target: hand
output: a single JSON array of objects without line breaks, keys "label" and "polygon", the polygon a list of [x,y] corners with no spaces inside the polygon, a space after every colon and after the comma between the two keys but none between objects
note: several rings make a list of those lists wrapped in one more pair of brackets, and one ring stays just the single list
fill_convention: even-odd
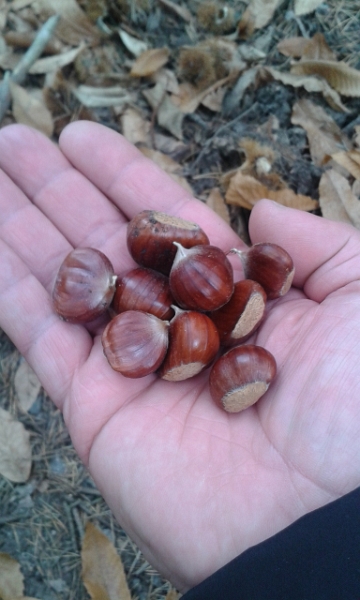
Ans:
[{"label": "hand", "polygon": [[267,319],[252,341],[271,350],[278,362],[279,374],[264,398],[243,413],[227,415],[210,401],[206,373],[181,383],[163,382],[153,375],[135,381],[112,371],[103,355],[99,332],[62,322],[53,312],[50,295],[56,272],[65,255],[76,245],[94,246],[107,254],[119,274],[133,265],[125,246],[126,221],[144,208],[154,208],[198,222],[208,234],[212,243],[226,250],[241,243],[235,234],[203,204],[194,200],[117,133],[94,123],[76,122],[63,131],[59,149],[39,133],[22,126],[9,126],[0,131],[0,324],[38,374],[45,389],[63,413],[75,447],[115,515],[152,564],[181,590],[193,586],[244,550],[279,531],[300,516],[360,486],[360,307],[360,234],[353,228],[263,201],[253,209],[250,224],[252,242],[269,241],[285,246],[296,264],[295,286],[282,300],[272,301]]}]

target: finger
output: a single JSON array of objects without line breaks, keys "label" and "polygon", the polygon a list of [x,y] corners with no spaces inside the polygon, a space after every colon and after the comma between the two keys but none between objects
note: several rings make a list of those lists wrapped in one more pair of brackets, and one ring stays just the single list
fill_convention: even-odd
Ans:
[{"label": "finger", "polygon": [[33,205],[18,187],[4,172],[0,170],[0,237],[19,257],[40,282],[48,291],[52,288],[54,276],[58,269],[61,257],[68,253],[72,247],[64,237],[39,209]]},{"label": "finger", "polygon": [[21,260],[4,242],[0,240],[0,253],[2,261],[0,272],[0,326],[11,339],[36,372],[44,388],[58,406],[62,408],[65,397],[69,390],[71,381],[73,375],[85,361],[92,347],[92,339],[83,327],[68,324],[60,320],[54,312],[49,295],[40,283]]},{"label": "finger", "polygon": [[263,200],[256,204],[252,211],[249,226],[250,235],[253,243],[266,241],[278,244],[286,249],[293,258],[295,265],[294,286],[304,289],[307,296],[319,303],[331,293],[360,278],[360,233],[354,228],[346,224],[335,222],[301,211],[294,209],[283,207],[269,200]]},{"label": "finger", "polygon": [[108,197],[112,199],[126,216],[130,219],[139,212],[146,209],[152,209],[168,213],[191,221],[195,221],[205,230],[212,244],[227,250],[239,243],[239,239],[226,223],[204,204],[194,198],[151,161],[143,156],[141,152],[117,133],[98,124],[80,121],[70,125],[63,131],[59,142],[62,150],[71,163]]},{"label": "finger", "polygon": [[[125,219],[117,208],[90,182],[73,168],[57,147],[41,134],[27,127],[15,125],[4,128],[0,133],[0,166],[3,170],[2,182],[6,182],[0,201],[1,216],[0,223],[6,233],[6,240],[10,245],[27,263],[34,274],[43,282],[52,281],[63,258],[75,246],[91,246],[103,251],[110,259],[117,273],[121,273],[134,265],[126,249],[125,240]],[[33,260],[24,253],[24,244],[33,252]],[[50,261],[43,267],[50,252]]]}]

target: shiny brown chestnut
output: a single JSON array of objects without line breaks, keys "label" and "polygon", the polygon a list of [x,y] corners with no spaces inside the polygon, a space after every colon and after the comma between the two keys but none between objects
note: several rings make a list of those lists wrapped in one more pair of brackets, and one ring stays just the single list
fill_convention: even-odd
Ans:
[{"label": "shiny brown chestnut", "polygon": [[230,252],[238,255],[242,262],[245,278],[254,280],[261,284],[267,295],[268,299],[274,299],[285,295],[290,289],[293,279],[295,271],[293,261],[291,257],[284,248],[272,243],[258,243],[245,250],[232,249]]},{"label": "shiny brown chestnut", "polygon": [[176,252],[176,248],[173,244],[173,240],[181,243],[184,247],[189,248],[201,244],[209,244],[209,239],[203,230],[196,224],[183,219],[160,212],[152,210],[144,210],[138,214],[129,222],[127,230],[127,243],[129,251],[133,259],[141,266],[153,269],[169,276],[170,271]]},{"label": "shiny brown chestnut", "polygon": [[209,245],[196,246],[187,250],[176,242],[173,243],[178,248],[169,277],[170,289],[177,304],[183,308],[202,311],[214,311],[229,301],[234,289],[233,272],[231,264],[222,249]]},{"label": "shiny brown chestnut", "polygon": [[138,267],[129,271],[117,279],[115,294],[112,303],[112,307],[117,314],[121,313],[128,310],[136,310],[149,313],[163,320],[169,320],[174,316],[174,312],[171,306],[174,302],[170,290],[168,278],[162,274],[153,270],[142,267]]},{"label": "shiny brown chestnut", "polygon": [[57,274],[52,294],[53,305],[59,316],[66,321],[73,323],[84,323],[92,321],[103,314],[109,306],[114,295],[116,280],[113,267],[109,259],[99,250],[92,248],[76,248],[68,254],[61,265]]},{"label": "shiny brown chestnut", "polygon": [[131,310],[115,316],[107,325],[102,336],[103,351],[111,367],[126,377],[131,378],[140,378],[150,374],[157,370],[163,361],[168,347],[168,335],[169,323],[150,314]]},{"label": "shiny brown chestnut", "polygon": [[211,368],[209,382],[211,396],[218,406],[228,412],[233,413],[239,412],[254,404],[264,395],[275,376],[277,368],[275,359],[272,354],[262,347],[253,345],[242,345],[234,347],[218,359]]},{"label": "shiny brown chestnut", "polygon": [[235,283],[233,294],[229,302],[216,311],[208,314],[216,326],[220,337],[220,341],[223,346],[231,346],[244,342],[256,331],[263,319],[265,311],[266,299],[266,295],[264,290],[260,284],[248,279]]},{"label": "shiny brown chestnut", "polygon": [[193,311],[184,311],[174,306],[175,313],[175,317],[171,320],[169,332],[169,346],[167,354],[164,361],[159,370],[159,375],[162,379],[170,381],[181,381],[194,376],[200,372],[205,368],[213,361],[217,354],[220,346],[219,337],[215,325],[205,314]]}]

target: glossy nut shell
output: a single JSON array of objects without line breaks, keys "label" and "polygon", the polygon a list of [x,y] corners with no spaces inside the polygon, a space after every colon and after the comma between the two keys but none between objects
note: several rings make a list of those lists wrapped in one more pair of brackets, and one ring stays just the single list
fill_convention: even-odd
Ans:
[{"label": "glossy nut shell", "polygon": [[115,293],[112,304],[112,308],[118,314],[128,310],[136,310],[149,313],[161,319],[168,320],[174,316],[174,312],[171,306],[174,301],[170,291],[169,282],[167,277],[160,273],[143,267],[138,267],[128,272],[117,280]]},{"label": "glossy nut shell", "polygon": [[169,336],[169,347],[168,352],[159,372],[160,378],[170,381],[181,381],[194,376],[200,372],[205,368],[213,361],[217,354],[220,346],[219,337],[215,326],[211,320],[204,314],[193,311],[183,311],[175,307],[176,314],[170,323]]},{"label": "glossy nut shell", "polygon": [[176,253],[176,248],[173,244],[174,241],[181,243],[184,247],[189,248],[201,244],[208,244],[209,240],[204,231],[196,224],[177,217],[171,216],[164,213],[152,210],[145,210],[136,215],[128,224],[127,233],[127,243],[129,251],[132,257],[138,264],[147,268],[154,269],[168,276]]},{"label": "glossy nut shell", "polygon": [[241,345],[233,348],[218,359],[211,368],[209,383],[211,395],[216,404],[226,411],[233,413],[242,411],[257,402],[265,393],[276,374],[276,361],[272,354],[262,347],[253,345]]},{"label": "glossy nut shell", "polygon": [[112,300],[115,289],[116,277],[110,260],[99,250],[91,248],[78,248],[69,253],[61,265],[57,274],[52,295],[53,304],[56,311],[61,318],[72,323],[85,323],[94,320],[106,311]]},{"label": "glossy nut shell", "polygon": [[131,378],[140,378],[152,373],[158,369],[164,359],[168,345],[168,323],[152,315],[136,311],[128,311],[115,316],[106,327],[102,336],[103,351],[111,367],[125,376]]},{"label": "glossy nut shell", "polygon": [[216,311],[208,314],[216,326],[220,337],[220,341],[223,346],[231,346],[244,342],[256,331],[263,319],[265,311],[266,301],[266,295],[264,290],[260,284],[251,280],[246,279],[235,283],[233,294],[229,302]]},{"label": "glossy nut shell", "polygon": [[229,301],[234,289],[233,272],[232,267],[224,252],[215,246],[207,245],[197,246],[190,249],[184,249],[180,244],[176,244],[178,249],[169,278],[171,292],[178,305],[183,308],[202,311],[214,311]]},{"label": "glossy nut shell", "polygon": [[274,299],[285,295],[290,289],[294,276],[295,271],[292,259],[285,249],[275,244],[269,243],[260,243],[252,245],[249,249],[244,251],[235,249],[231,251],[239,256],[242,261],[245,277],[257,281],[264,288],[268,299]]}]

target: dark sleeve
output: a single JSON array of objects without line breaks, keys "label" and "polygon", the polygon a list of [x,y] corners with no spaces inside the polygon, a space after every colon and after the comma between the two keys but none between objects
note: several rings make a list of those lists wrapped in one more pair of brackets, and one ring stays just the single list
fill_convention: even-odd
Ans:
[{"label": "dark sleeve", "polygon": [[360,488],[339,499],[304,516],[288,527],[267,540],[249,549],[194,588],[182,596],[182,600],[360,600]]}]

